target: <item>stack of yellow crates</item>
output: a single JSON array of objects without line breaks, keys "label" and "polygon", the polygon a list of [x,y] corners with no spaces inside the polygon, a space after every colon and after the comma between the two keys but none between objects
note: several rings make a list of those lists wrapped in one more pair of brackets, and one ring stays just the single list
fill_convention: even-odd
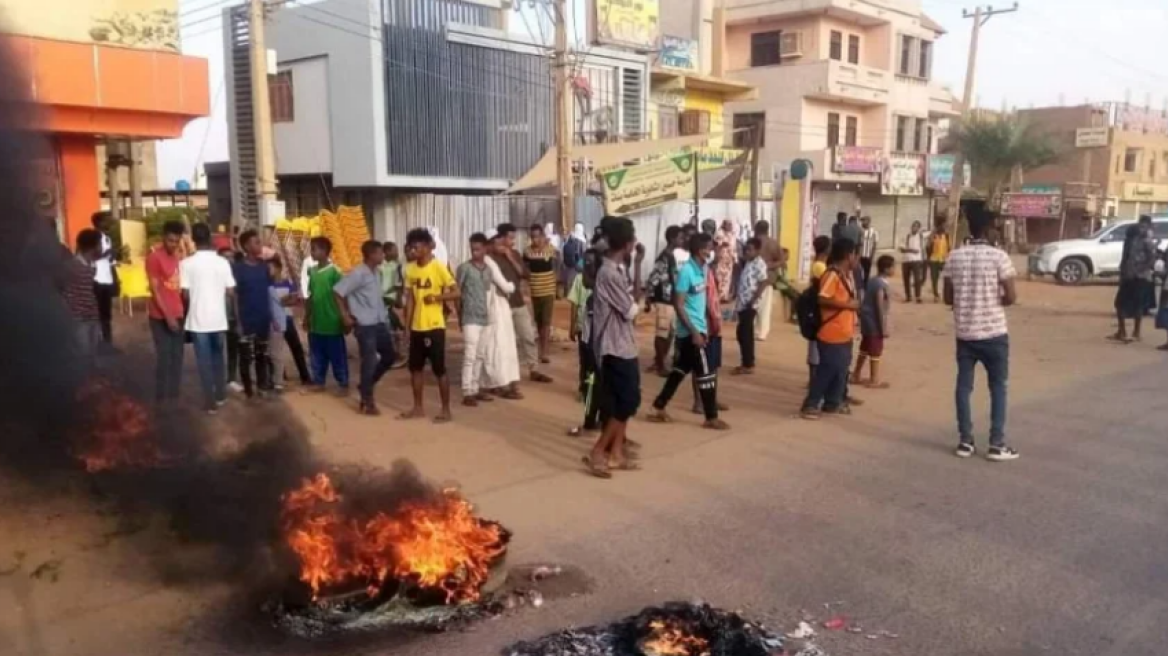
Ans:
[{"label": "stack of yellow crates", "polygon": [[338,215],[326,210],[321,212],[319,217],[322,235],[330,240],[332,244],[332,260],[335,265],[344,272],[349,272],[359,259],[355,263],[350,257],[349,250],[346,246],[344,232]]},{"label": "stack of yellow crates", "polygon": [[371,239],[370,231],[366,222],[362,207],[348,206],[339,206],[337,216],[343,237],[344,248],[347,252],[350,262],[355,266],[363,261],[361,250],[363,244]]}]

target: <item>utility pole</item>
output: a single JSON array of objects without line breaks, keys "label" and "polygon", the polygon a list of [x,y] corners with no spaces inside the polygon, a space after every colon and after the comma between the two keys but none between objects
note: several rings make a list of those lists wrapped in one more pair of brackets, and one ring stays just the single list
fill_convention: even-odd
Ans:
[{"label": "utility pole", "polygon": [[[981,28],[995,15],[1019,11],[1019,6],[1016,1],[1011,8],[995,9],[991,6],[985,7],[978,5],[972,13],[963,9],[963,18],[973,18],[972,32],[967,63],[967,67],[961,111],[961,124],[966,124],[970,119],[973,102],[976,68]],[[965,154],[959,150],[955,155],[949,201],[949,226],[951,243],[955,243],[960,219],[960,204],[964,183]]]},{"label": "utility pole", "polygon": [[265,20],[266,0],[249,0],[249,53],[256,165],[256,188],[258,212],[261,224],[265,221],[268,210],[268,201],[274,201],[277,197],[274,148],[268,80],[267,50],[265,43]]},{"label": "utility pole", "polygon": [[760,174],[759,170],[760,156],[760,144],[763,132],[764,126],[756,123],[751,130],[751,145],[749,174],[750,212],[751,231],[759,221],[758,206],[760,191]]},{"label": "utility pole", "polygon": [[556,100],[555,122],[556,126],[557,170],[562,228],[565,235],[571,234],[575,224],[574,199],[574,179],[572,167],[572,159],[574,108],[571,82],[567,23],[568,17],[568,0],[555,0],[555,45],[554,57]]}]

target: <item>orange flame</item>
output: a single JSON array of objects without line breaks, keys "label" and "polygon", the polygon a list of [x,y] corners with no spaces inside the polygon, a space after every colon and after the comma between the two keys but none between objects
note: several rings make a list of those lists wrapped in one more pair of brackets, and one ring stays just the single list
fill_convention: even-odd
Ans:
[{"label": "orange flame", "polygon": [[154,467],[161,463],[162,457],[157,447],[150,439],[152,424],[148,411],[144,406],[128,396],[114,389],[109,382],[102,380],[91,380],[80,388],[77,396],[78,402],[87,406],[90,414],[86,433],[80,436],[74,453],[85,465],[87,471],[93,473],[112,469],[134,467]]},{"label": "orange flame", "polygon": [[346,516],[335,505],[342,500],[327,475],[320,473],[283,497],[282,523],[286,542],[299,559],[301,580],[309,586],[316,600],[324,587],[353,587],[364,585],[372,598],[390,578],[406,581],[418,587],[444,592],[447,603],[477,600],[492,563],[505,549],[501,527],[474,517],[472,505],[452,489],[433,499],[407,502],[390,514],[380,512],[366,520]]},{"label": "orange flame", "polygon": [[642,643],[642,651],[649,656],[709,656],[709,651],[708,641],[698,636],[693,635],[665,621],[655,620],[650,623],[651,636]]}]

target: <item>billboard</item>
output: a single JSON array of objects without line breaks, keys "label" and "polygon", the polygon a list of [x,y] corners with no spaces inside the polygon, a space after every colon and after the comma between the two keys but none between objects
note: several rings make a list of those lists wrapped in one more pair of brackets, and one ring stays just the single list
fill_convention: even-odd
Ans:
[{"label": "billboard", "polygon": [[1095,127],[1091,128],[1080,128],[1076,130],[1076,134],[1075,147],[1080,148],[1106,147],[1109,142],[1110,128],[1106,127]]},{"label": "billboard", "polygon": [[1062,210],[1062,194],[1016,193],[1007,193],[1002,195],[1002,208],[1001,213],[1006,216],[1022,218],[1057,218],[1061,216]]},{"label": "billboard", "polygon": [[[955,165],[955,155],[947,154],[940,155],[929,155],[928,160],[928,167],[926,185],[929,188],[946,193],[952,188],[953,172]],[[969,187],[972,179],[972,171],[970,163],[964,162],[963,188]]]},{"label": "billboard", "polygon": [[885,158],[882,163],[881,180],[882,193],[886,195],[899,196],[924,196],[924,183],[926,164],[926,156],[922,154],[906,153],[894,153]]},{"label": "billboard", "polygon": [[594,40],[598,43],[621,46],[647,51],[657,49],[660,36],[660,0],[595,0],[593,4],[594,9],[593,22],[595,32]]},{"label": "billboard", "polygon": [[881,171],[884,153],[882,149],[873,147],[844,146],[840,145],[835,147],[833,161],[833,171],[839,173],[876,174]]},{"label": "billboard", "polygon": [[145,49],[179,52],[178,0],[71,0],[66,3],[41,0],[5,0],[0,5],[0,31],[18,35],[76,42],[87,42]]},{"label": "billboard", "polygon": [[662,37],[660,49],[658,54],[657,63],[659,67],[690,72],[697,72],[699,64],[698,59],[699,44],[696,40],[666,35]]},{"label": "billboard", "polygon": [[695,158],[693,152],[629,167],[612,170],[601,174],[606,214],[619,216],[648,209],[673,201],[693,199],[695,192],[694,174]]}]

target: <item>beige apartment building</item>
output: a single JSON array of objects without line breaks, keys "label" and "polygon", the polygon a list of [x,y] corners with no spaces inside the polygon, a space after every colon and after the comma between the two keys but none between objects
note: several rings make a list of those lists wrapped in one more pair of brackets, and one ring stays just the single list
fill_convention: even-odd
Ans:
[{"label": "beige apartment building", "polygon": [[[807,159],[813,166],[813,201],[819,212],[819,230],[825,232],[838,211],[871,215],[886,247],[915,220],[929,221],[932,195],[948,182],[931,181],[929,155],[936,153],[936,122],[959,114],[959,104],[950,92],[932,80],[935,43],[946,31],[922,12],[920,0],[724,0],[719,16],[726,35],[720,52],[727,75],[759,88],[758,99],[727,104],[728,128],[736,130],[762,124],[762,172],[779,178],[795,159]],[[736,132],[736,145],[746,145],[750,132]],[[945,165],[942,158],[933,167]]]}]

